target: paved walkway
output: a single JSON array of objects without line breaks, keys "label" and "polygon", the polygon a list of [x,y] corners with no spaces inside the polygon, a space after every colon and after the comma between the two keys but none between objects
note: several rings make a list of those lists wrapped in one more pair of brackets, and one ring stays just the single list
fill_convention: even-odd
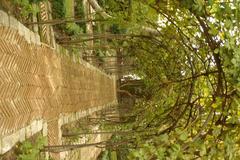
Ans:
[{"label": "paved walkway", "polygon": [[[98,106],[103,106],[116,101],[115,84],[113,77],[107,75],[86,63],[76,58],[64,55],[65,51],[66,50],[57,51],[46,46],[39,41],[39,36],[31,32],[18,22],[10,17],[9,20],[6,19],[10,24],[0,21],[0,140],[2,141],[0,144],[0,150],[3,154],[7,149],[3,150],[5,144],[4,137],[13,134],[34,122],[39,123],[39,120],[47,122],[51,126],[50,122],[57,123],[56,119],[61,115],[72,113]],[[0,12],[0,17],[7,16],[4,12]],[[42,124],[37,125],[40,131]],[[24,134],[28,134],[26,130]],[[60,54],[59,52],[64,52]]]}]

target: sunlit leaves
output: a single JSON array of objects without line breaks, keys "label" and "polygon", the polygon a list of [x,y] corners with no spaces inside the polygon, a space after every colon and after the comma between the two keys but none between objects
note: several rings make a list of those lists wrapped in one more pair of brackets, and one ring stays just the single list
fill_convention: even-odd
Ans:
[{"label": "sunlit leaves", "polygon": [[[139,75],[143,80],[146,86],[146,98],[139,101],[135,109],[136,117],[136,121],[133,126],[134,129],[149,129],[153,127],[159,132],[151,136],[142,138],[147,139],[146,143],[138,139],[137,142],[139,149],[134,150],[133,157],[148,156],[144,158],[175,159],[219,159],[227,158],[234,159],[239,153],[230,151],[240,147],[236,145],[236,140],[240,137],[229,133],[233,131],[239,132],[235,128],[239,123],[239,109],[240,73],[239,28],[237,26],[239,22],[239,9],[238,4],[231,1],[219,1],[189,0],[167,1],[164,7],[163,2],[155,1],[133,0],[132,22],[123,24],[129,27],[128,32],[134,34],[148,36],[146,37],[133,38],[127,42],[133,49],[128,51],[136,58],[137,69],[135,73]],[[150,27],[160,33],[152,35],[147,33],[143,33],[143,26]],[[234,139],[232,142],[228,139]]]}]

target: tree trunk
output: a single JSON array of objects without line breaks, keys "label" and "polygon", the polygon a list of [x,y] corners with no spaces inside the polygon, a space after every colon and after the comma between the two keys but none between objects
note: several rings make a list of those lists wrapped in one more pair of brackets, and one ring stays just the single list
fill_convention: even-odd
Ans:
[{"label": "tree trunk", "polygon": [[[102,132],[81,132],[77,133],[79,132],[75,133],[64,133],[63,132],[62,137],[73,137],[83,135],[91,135],[106,134],[112,134],[123,135],[127,134],[136,133],[136,131],[104,131]],[[140,132],[145,132],[143,131],[142,131]]]},{"label": "tree trunk", "polygon": [[97,146],[95,147],[103,145],[104,147],[102,148],[105,148],[107,146],[111,147],[115,147],[115,148],[120,145],[125,144],[131,143],[131,139],[129,140],[124,141],[120,142],[116,142],[114,143],[107,141],[103,141],[94,143],[84,144],[78,144],[62,145],[56,145],[48,146],[44,146],[44,148],[39,151],[42,152],[51,152],[56,153],[68,151],[76,149],[88,147],[95,146]]},{"label": "tree trunk", "polygon": [[96,0],[88,0],[89,4],[93,7],[94,10],[100,14],[103,18],[107,19],[108,18],[112,18],[112,16],[111,16],[105,12],[103,8],[100,6]]},{"label": "tree trunk", "polygon": [[26,25],[46,25],[46,24],[50,25],[54,25],[68,23],[80,23],[95,22],[103,22],[108,20],[100,19],[91,19],[75,18],[66,18],[64,19],[56,19],[44,21],[34,22],[25,22]]}]

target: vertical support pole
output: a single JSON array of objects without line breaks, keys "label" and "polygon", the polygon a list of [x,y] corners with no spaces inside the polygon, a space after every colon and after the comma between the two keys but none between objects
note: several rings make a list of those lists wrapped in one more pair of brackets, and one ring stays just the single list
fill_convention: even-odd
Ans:
[{"label": "vertical support pole", "polygon": [[[83,5],[84,9],[85,19],[90,19],[92,20],[93,19],[93,15],[92,14],[93,10],[91,6],[87,0],[83,0]],[[90,35],[93,35],[93,25],[92,21],[88,22],[86,22],[86,33]],[[86,60],[89,61],[91,63],[93,62],[92,58],[93,52],[93,50],[88,50],[87,52],[86,50],[87,56],[88,56],[90,57]],[[92,48],[94,44],[93,40],[88,42],[87,43],[88,47],[91,48]],[[92,36],[88,38],[93,38],[93,36]]]},{"label": "vertical support pole", "polygon": [[[36,33],[40,32],[39,31],[38,25],[36,24],[34,25],[33,26],[33,31]],[[34,23],[35,22],[38,22],[37,18],[37,14],[33,15],[32,19]],[[35,10],[37,7],[38,6],[34,3],[33,2],[32,6]]]}]

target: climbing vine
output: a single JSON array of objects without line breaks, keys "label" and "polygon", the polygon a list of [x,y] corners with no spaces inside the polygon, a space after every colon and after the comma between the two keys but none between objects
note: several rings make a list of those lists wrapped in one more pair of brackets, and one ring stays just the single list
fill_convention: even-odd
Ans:
[{"label": "climbing vine", "polygon": [[46,138],[41,136],[38,136],[35,142],[33,144],[31,141],[27,140],[22,143],[21,144],[17,146],[19,154],[18,155],[17,160],[34,160],[43,159],[43,157],[40,157],[40,151],[44,146],[45,144],[46,146]]},{"label": "climbing vine", "polygon": [[[240,155],[238,143],[240,139],[239,134],[239,41],[239,22],[240,14],[239,1],[207,1],[199,0],[157,1],[136,1],[132,0],[132,8],[131,19],[127,18],[124,14],[115,14],[118,18],[114,22],[127,29],[128,33],[136,36],[130,39],[126,39],[128,46],[128,53],[135,57],[137,66],[135,73],[142,79],[147,87],[147,93],[143,99],[139,100],[132,113],[135,118],[125,129],[132,130],[134,134],[125,136],[117,135],[120,141],[128,141],[129,143],[117,147],[127,147],[129,152],[128,159],[193,159],[197,158],[206,159],[236,159]],[[142,130],[148,130],[148,133],[138,133]]]}]

